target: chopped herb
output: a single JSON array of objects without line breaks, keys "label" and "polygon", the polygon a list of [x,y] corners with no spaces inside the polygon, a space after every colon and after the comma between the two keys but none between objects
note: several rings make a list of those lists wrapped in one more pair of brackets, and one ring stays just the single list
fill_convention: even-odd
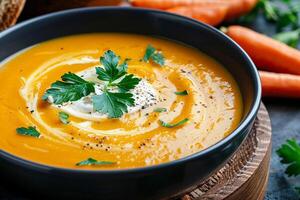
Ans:
[{"label": "chopped herb", "polygon": [[165,64],[165,60],[163,55],[159,52],[152,46],[149,44],[146,49],[143,59],[144,62],[149,62],[151,60],[155,63],[161,66],[163,66]]},{"label": "chopped herb", "polygon": [[183,90],[185,91],[173,92],[177,95],[184,96],[188,95],[188,94],[187,90]]},{"label": "chopped herb", "polygon": [[164,123],[161,119],[160,122],[163,127],[171,128],[183,125],[184,124],[190,119],[186,118],[182,120],[177,123],[173,124],[170,124],[165,122]]},{"label": "chopped herb", "polygon": [[155,111],[153,112],[159,112],[157,113],[165,112],[168,110],[165,108],[157,108],[153,110]]},{"label": "chopped herb", "polygon": [[29,128],[21,127],[16,129],[16,132],[21,135],[31,136],[33,137],[37,137],[37,139],[40,135],[40,134],[36,129],[35,127],[31,126],[27,127]]},{"label": "chopped herb", "polygon": [[106,91],[104,93],[100,95],[96,95],[92,97],[93,101],[93,106],[96,112],[97,111],[103,113],[107,113],[109,118],[118,118],[128,111],[126,106],[130,106],[134,105],[134,101],[133,96],[131,93],[113,93]]},{"label": "chopped herb", "polygon": [[296,48],[299,41],[300,33],[300,29],[296,29],[298,30],[290,31],[286,31],[279,33],[274,36],[273,37],[273,38],[290,46],[295,48],[295,46]]},{"label": "chopped herb", "polygon": [[63,112],[59,112],[59,117],[60,121],[64,124],[68,124],[70,122],[69,119],[69,115],[67,113]]},{"label": "chopped herb", "polygon": [[299,144],[297,144],[296,140],[292,139],[290,140],[286,140],[288,141],[284,144],[276,151],[278,155],[282,158],[281,163],[285,164],[289,165],[288,166],[285,172],[288,176],[296,176],[300,174],[300,148]]},{"label": "chopped herb", "polygon": [[70,72],[65,74],[61,77],[62,81],[57,81],[52,84],[50,89],[48,89],[45,93],[42,98],[44,100],[48,100],[50,96],[52,100],[54,104],[61,104],[65,102],[74,101],[78,100],[83,97],[88,95],[91,93],[95,92],[94,85],[94,83],[86,81],[80,77],[73,73]]},{"label": "chopped herb", "polygon": [[76,163],[76,166],[80,166],[93,165],[107,165],[116,164],[116,162],[106,161],[98,161],[92,158],[88,158],[87,160],[83,160],[83,161]]}]

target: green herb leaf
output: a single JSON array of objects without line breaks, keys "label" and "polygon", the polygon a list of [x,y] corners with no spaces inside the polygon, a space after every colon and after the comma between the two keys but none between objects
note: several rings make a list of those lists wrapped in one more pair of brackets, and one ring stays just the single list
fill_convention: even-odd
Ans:
[{"label": "green herb leaf", "polygon": [[96,72],[98,75],[98,79],[105,81],[109,81],[110,83],[118,79],[123,76],[127,73],[127,68],[128,64],[127,63],[129,59],[125,59],[125,61],[121,64],[119,66],[119,63],[120,57],[116,56],[116,55],[113,51],[109,50],[105,52],[103,57],[100,58],[100,61],[104,68],[98,67],[96,67]]},{"label": "green herb leaf", "polygon": [[153,112],[159,112],[157,113],[165,112],[168,110],[165,108],[157,108],[153,110],[155,111]]},{"label": "green herb leaf", "polygon": [[295,187],[295,189],[298,193],[299,195],[300,193],[300,187],[298,186],[299,187]]},{"label": "green herb leaf", "polygon": [[31,126],[27,127],[29,128],[21,127],[16,129],[16,132],[21,135],[31,136],[33,137],[37,137],[37,139],[40,135],[40,134],[36,129],[35,127]]},{"label": "green herb leaf", "polygon": [[117,86],[119,88],[120,92],[126,92],[130,90],[135,88],[135,87],[141,80],[140,78],[134,77],[134,75],[132,74],[128,74],[130,75],[127,75],[119,82],[114,85]]},{"label": "green herb leaf", "polygon": [[69,119],[69,115],[67,113],[63,112],[59,112],[59,117],[60,121],[64,124],[68,124],[70,122]]},{"label": "green herb leaf", "polygon": [[80,162],[76,163],[76,166],[80,166],[93,165],[109,165],[116,164],[116,162],[106,161],[98,161],[92,158],[88,158],[87,160],[84,160]]},{"label": "green herb leaf", "polygon": [[78,100],[85,96],[89,95],[91,93],[95,92],[94,85],[94,83],[86,81],[80,77],[73,73],[70,72],[65,74],[61,77],[63,81],[57,81],[52,84],[50,89],[48,89],[45,93],[42,98],[43,100],[47,100],[50,96],[53,100],[53,104],[61,104],[65,102],[74,101]]},{"label": "green herb leaf", "polygon": [[186,118],[184,119],[179,122],[174,124],[170,124],[162,121],[161,119],[160,121],[161,125],[164,127],[171,128],[183,125],[184,124],[190,119]]},{"label": "green herb leaf", "polygon": [[[105,68],[96,67],[96,72],[98,75],[98,79],[104,81],[108,81],[101,95],[96,95],[92,97],[94,110],[108,115],[109,118],[118,118],[128,111],[128,106],[134,105],[134,101],[132,93],[128,93],[129,90],[134,89],[137,84],[142,80],[131,74],[126,75],[127,73],[127,67],[128,67],[127,63],[129,59],[125,59],[123,63],[119,65],[119,57],[115,55],[113,51],[109,50],[104,53],[104,56],[100,58],[100,61]],[[114,87],[116,87],[119,89],[119,93],[114,93],[109,91]]]},{"label": "green herb leaf", "polygon": [[294,139],[290,139],[292,140],[286,140],[288,141],[284,144],[276,151],[278,155],[282,158],[281,162],[288,165],[288,166],[285,172],[288,176],[296,176],[300,174],[300,147]]},{"label": "green herb leaf", "polygon": [[185,91],[173,92],[177,95],[184,96],[188,95],[188,94],[187,90],[183,90]]},{"label": "green herb leaf", "polygon": [[143,58],[144,62],[148,62],[151,58],[152,57],[156,50],[154,47],[149,44],[147,47]]},{"label": "green herb leaf", "polygon": [[273,38],[290,46],[295,48],[295,46],[296,48],[299,41],[300,33],[300,29],[296,29],[298,30],[291,31],[287,31],[280,33],[276,34]]},{"label": "green herb leaf", "polygon": [[107,114],[109,118],[118,118],[128,111],[126,106],[130,106],[134,105],[134,101],[133,96],[131,93],[113,93],[106,91],[104,93],[100,95],[96,95],[92,97],[93,101],[93,106],[95,110],[102,113]]},{"label": "green herb leaf", "polygon": [[261,5],[264,11],[264,13],[267,19],[270,20],[276,21],[279,18],[277,8],[268,0],[262,0],[260,1],[262,5]]},{"label": "green herb leaf", "polygon": [[163,66],[165,64],[165,60],[163,55],[159,52],[152,46],[149,44],[146,49],[143,59],[144,62],[149,62],[151,60],[155,63],[161,66]]}]

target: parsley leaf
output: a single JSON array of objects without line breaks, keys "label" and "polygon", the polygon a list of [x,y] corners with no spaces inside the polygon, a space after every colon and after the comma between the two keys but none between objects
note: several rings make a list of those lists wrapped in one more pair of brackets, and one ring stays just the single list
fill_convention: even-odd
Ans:
[{"label": "parsley leaf", "polygon": [[182,120],[177,123],[173,124],[170,124],[165,122],[164,123],[161,119],[160,122],[162,126],[167,128],[171,128],[183,125],[184,124],[190,119],[186,118]]},{"label": "parsley leaf", "polygon": [[109,81],[110,83],[125,75],[127,72],[127,68],[128,64],[127,63],[129,59],[125,59],[125,61],[121,64],[119,66],[119,63],[120,57],[116,56],[116,55],[113,51],[109,50],[105,52],[103,57],[100,58],[100,62],[104,67],[105,68],[98,67],[96,68],[96,72],[98,75],[98,79],[105,81]]},{"label": "parsley leaf", "polygon": [[285,172],[288,176],[296,176],[300,174],[300,147],[294,139],[290,139],[292,140],[286,140],[288,141],[284,144],[276,151],[278,155],[282,158],[281,162],[288,165],[288,166]]},{"label": "parsley leaf", "polygon": [[98,161],[92,158],[88,158],[87,160],[83,160],[83,161],[76,163],[76,166],[80,166],[93,165],[107,165],[116,164],[116,162],[106,161]]},{"label": "parsley leaf", "polygon": [[155,63],[161,66],[163,66],[165,64],[165,60],[163,55],[159,52],[152,46],[149,44],[146,49],[143,59],[144,62],[149,62],[149,60],[151,60]]},{"label": "parsley leaf", "polygon": [[290,46],[295,48],[295,46],[296,48],[299,41],[300,33],[300,29],[296,29],[298,30],[291,31],[287,31],[280,33],[276,34],[273,38]]},{"label": "parsley leaf", "polygon": [[128,112],[127,106],[132,106],[134,105],[134,101],[133,96],[131,93],[114,93],[107,91],[104,92],[104,93],[100,95],[96,95],[92,97],[93,102],[93,106],[95,110],[96,111],[107,114],[109,118],[117,118],[121,117],[124,113]]},{"label": "parsley leaf", "polygon": [[59,112],[59,117],[60,121],[64,124],[68,124],[70,122],[69,119],[69,115],[67,113],[63,112]]},{"label": "parsley leaf", "polygon": [[177,95],[184,96],[188,95],[188,94],[187,90],[183,90],[185,91],[173,92]]},{"label": "parsley leaf", "polygon": [[95,92],[94,85],[94,83],[86,81],[80,77],[73,73],[70,72],[65,74],[61,77],[62,81],[57,81],[52,84],[50,89],[47,90],[44,94],[42,98],[43,100],[47,100],[50,96],[53,100],[53,104],[61,104],[65,102],[74,101],[78,100],[83,97],[88,95],[91,93]]},{"label": "parsley leaf", "polygon": [[114,85],[117,86],[119,88],[120,92],[126,92],[130,90],[135,88],[135,86],[139,83],[141,79],[139,78],[134,77],[134,75],[132,74],[128,74],[130,75],[127,75],[119,82]]},{"label": "parsley leaf", "polygon": [[[108,115],[109,118],[117,118],[121,117],[124,113],[128,112],[128,106],[134,105],[133,95],[127,91],[135,88],[135,86],[142,80],[136,77],[132,74],[126,75],[128,66],[127,63],[129,59],[125,59],[124,62],[119,65],[119,57],[115,55],[113,51],[109,50],[104,53],[104,56],[99,59],[104,68],[97,67],[96,72],[98,75],[98,79],[109,82],[105,86],[102,95],[96,95],[92,97],[94,110]],[[119,93],[113,92],[110,90],[116,87],[119,89]]]},{"label": "parsley leaf", "polygon": [[40,134],[36,129],[35,127],[31,126],[27,127],[29,128],[21,127],[16,129],[16,132],[21,135],[31,136],[34,137],[38,138],[40,135]]},{"label": "parsley leaf", "polygon": [[157,108],[153,110],[155,111],[153,112],[159,112],[157,113],[165,112],[168,110],[165,108]]}]

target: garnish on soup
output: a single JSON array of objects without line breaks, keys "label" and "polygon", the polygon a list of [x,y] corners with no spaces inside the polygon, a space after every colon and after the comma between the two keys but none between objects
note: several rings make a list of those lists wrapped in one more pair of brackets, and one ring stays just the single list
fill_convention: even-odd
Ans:
[{"label": "garnish on soup", "polygon": [[165,122],[161,120],[160,121],[160,122],[162,126],[168,128],[172,128],[183,125],[184,124],[187,122],[188,122],[189,119],[187,118],[184,119],[174,124],[172,124]]},{"label": "garnish on soup", "polygon": [[93,165],[109,165],[116,164],[115,162],[107,161],[99,161],[92,158],[88,158],[88,159],[81,161],[77,163],[76,162],[76,166],[80,166]]},{"label": "garnish on soup", "polygon": [[144,62],[149,62],[150,60],[159,65],[162,66],[166,63],[165,62],[164,56],[151,45],[149,44],[146,49],[143,59]]},{"label": "garnish on soup", "polygon": [[35,127],[31,126],[27,127],[29,128],[21,127],[16,129],[16,132],[21,135],[31,136],[33,137],[37,137],[37,139],[40,135],[40,134],[36,129]]},{"label": "garnish on soup", "polygon": [[69,119],[69,115],[67,113],[63,112],[59,112],[59,117],[60,121],[64,124],[68,124],[70,122]]}]

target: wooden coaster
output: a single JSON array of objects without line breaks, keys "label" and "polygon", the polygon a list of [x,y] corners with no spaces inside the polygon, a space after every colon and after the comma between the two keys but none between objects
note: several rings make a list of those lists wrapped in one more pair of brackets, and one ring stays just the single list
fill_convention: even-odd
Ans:
[{"label": "wooden coaster", "polygon": [[271,127],[269,115],[264,105],[262,103],[258,115],[251,132],[241,146],[229,161],[222,168],[200,184],[192,191],[184,195],[178,199],[185,200],[199,200],[197,199],[206,200],[219,200],[223,199],[230,200],[235,200],[239,199],[246,200],[263,200],[268,180],[269,164],[271,152]]}]

